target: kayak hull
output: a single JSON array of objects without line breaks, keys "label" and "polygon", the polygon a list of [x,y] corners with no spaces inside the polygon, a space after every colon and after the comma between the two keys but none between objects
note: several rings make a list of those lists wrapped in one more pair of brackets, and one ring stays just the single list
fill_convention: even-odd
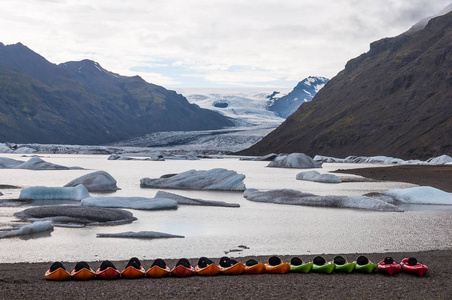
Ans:
[{"label": "kayak hull", "polygon": [[130,266],[121,272],[121,277],[132,279],[140,278],[145,276],[145,269],[141,266],[140,265],[140,269],[138,269],[132,266]]},{"label": "kayak hull", "polygon": [[370,273],[374,272],[377,267],[375,263],[370,262],[364,265],[362,265],[356,264],[355,269],[356,272],[365,273],[369,274]]},{"label": "kayak hull", "polygon": [[224,268],[220,266],[219,267],[221,274],[228,275],[239,275],[245,272],[245,266],[243,263],[239,262],[235,264],[229,267]]},{"label": "kayak hull", "polygon": [[146,273],[146,275],[149,277],[156,278],[160,278],[168,276],[171,272],[170,268],[167,265],[166,268],[162,268],[156,265],[153,265]]},{"label": "kayak hull", "polygon": [[171,270],[171,275],[178,277],[183,277],[190,276],[195,274],[195,269],[191,266],[188,268],[182,265],[179,265],[177,266]]},{"label": "kayak hull", "polygon": [[352,262],[353,263],[346,263],[342,265],[335,264],[335,271],[338,272],[352,273],[356,266],[356,264]]},{"label": "kayak hull", "polygon": [[89,280],[95,277],[96,273],[91,269],[90,269],[83,268],[78,271],[75,271],[75,268],[71,273],[72,280],[73,279],[82,281]]},{"label": "kayak hull", "polygon": [[333,262],[329,262],[323,265],[319,265],[313,264],[312,267],[311,272],[320,273],[322,273],[329,274],[333,272],[335,268],[335,264]]},{"label": "kayak hull", "polygon": [[245,266],[245,270],[244,273],[247,274],[261,274],[266,272],[265,269],[265,264],[261,263],[258,263],[258,264],[251,266]]},{"label": "kayak hull", "polygon": [[377,264],[377,268],[378,272],[384,273],[390,275],[396,274],[400,272],[401,272],[402,268],[401,265],[395,262],[394,262],[390,264],[384,264],[386,263],[382,260]]},{"label": "kayak hull", "polygon": [[265,264],[265,270],[267,273],[278,274],[283,274],[289,272],[290,268],[290,264],[288,263],[281,263],[281,264],[274,266],[267,264]]},{"label": "kayak hull", "polygon": [[428,267],[425,265],[418,262],[416,265],[412,266],[408,264],[408,258],[404,258],[401,263],[401,267],[403,271],[404,272],[417,275],[423,277],[428,270]]},{"label": "kayak hull", "polygon": [[96,277],[104,279],[109,280],[115,279],[119,277],[121,273],[118,270],[111,267],[109,267],[103,270],[102,270],[99,268],[96,272]]},{"label": "kayak hull", "polygon": [[301,273],[306,273],[310,272],[313,266],[313,264],[314,263],[310,262],[308,263],[307,263],[299,265],[290,265],[290,272]]},{"label": "kayak hull", "polygon": [[212,276],[216,275],[220,273],[220,269],[216,264],[212,263],[211,264],[203,268],[201,268],[198,266],[195,267],[195,271],[197,275],[208,276]]},{"label": "kayak hull", "polygon": [[67,280],[71,278],[71,274],[64,269],[63,268],[59,268],[53,271],[47,270],[45,274],[45,279],[49,280],[62,281]]}]

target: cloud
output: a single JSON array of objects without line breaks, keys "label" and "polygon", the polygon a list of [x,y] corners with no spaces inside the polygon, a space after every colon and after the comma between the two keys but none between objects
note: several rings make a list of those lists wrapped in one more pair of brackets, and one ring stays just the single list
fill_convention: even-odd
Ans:
[{"label": "cloud", "polygon": [[[348,60],[368,50],[370,43],[381,38],[399,34],[424,17],[435,14],[448,4],[450,0],[417,0],[409,1],[395,0],[301,1],[285,0],[212,1],[190,0],[136,0],[132,2],[116,0],[56,0],[52,1],[16,0],[3,0],[0,15],[0,26],[10,29],[0,32],[0,41],[4,43],[21,42],[55,63],[87,58],[95,60],[108,70],[125,75],[139,75],[151,82],[167,86],[185,86],[197,83],[215,85],[271,84],[285,82],[289,86],[310,75],[333,76],[342,69]],[[149,62],[165,62],[165,66],[153,64]]]}]

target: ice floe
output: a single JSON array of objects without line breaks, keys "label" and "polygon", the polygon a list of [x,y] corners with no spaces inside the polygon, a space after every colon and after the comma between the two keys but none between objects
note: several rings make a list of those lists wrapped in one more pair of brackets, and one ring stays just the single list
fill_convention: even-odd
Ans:
[{"label": "ice floe", "polygon": [[148,239],[169,238],[184,238],[184,236],[179,235],[175,235],[161,232],[149,231],[141,231],[137,232],[129,231],[128,232],[114,233],[98,233],[96,236],[99,238],[129,238]]},{"label": "ice floe", "polygon": [[195,199],[186,197],[172,193],[167,192],[163,191],[158,191],[156,195],[155,194],[155,198],[160,198],[171,199],[177,201],[178,204],[187,205],[213,206],[232,207],[239,207],[241,206],[237,203],[231,203],[220,201],[205,200],[199,199]]},{"label": "ice floe", "polygon": [[262,192],[255,189],[247,189],[243,194],[246,199],[251,201],[260,202],[282,204],[297,205],[310,206],[329,207],[352,208],[385,211],[403,211],[396,206],[382,200],[365,196],[320,196],[289,189],[281,189]]},{"label": "ice floe", "polygon": [[327,183],[340,183],[341,179],[337,176],[333,174],[322,174],[317,171],[313,170],[312,171],[302,172],[301,172],[296,175],[296,179],[298,180],[302,180],[318,182]]},{"label": "ice floe", "polygon": [[396,189],[392,190],[382,193],[383,195],[391,197],[395,203],[420,204],[439,204],[452,205],[452,193],[445,192],[441,190],[428,186],[422,186],[418,187],[409,188],[401,189]]},{"label": "ice floe", "polygon": [[27,161],[21,161],[8,158],[0,157],[0,168],[22,169],[39,170],[61,170],[78,169],[82,169],[79,167],[68,167],[55,164],[47,162],[36,156],[34,156]]},{"label": "ice floe", "polygon": [[177,201],[169,199],[154,198],[138,197],[89,197],[81,201],[82,206],[100,207],[115,208],[125,208],[141,210],[158,210],[177,209]]},{"label": "ice floe", "polygon": [[74,187],[55,187],[35,186],[29,187],[21,190],[19,197],[19,199],[50,200],[81,200],[85,198],[90,197],[89,193],[85,187],[81,184]]},{"label": "ice floe", "polygon": [[430,158],[427,162],[432,165],[439,165],[448,164],[452,164],[452,157],[451,157],[447,155],[441,155],[441,156]]},{"label": "ice floe", "polygon": [[140,186],[144,188],[161,188],[184,189],[211,190],[219,190],[242,191],[246,189],[243,180],[245,179],[245,175],[238,173],[234,171],[221,168],[216,168],[209,170],[191,170],[177,174],[173,176],[165,178],[155,178],[157,179],[143,178],[140,181]]},{"label": "ice floe", "polygon": [[315,161],[312,158],[305,154],[301,153],[293,153],[286,156],[281,156],[276,158],[276,159],[269,163],[268,167],[287,168],[321,168],[323,163]]},{"label": "ice floe", "polygon": [[354,163],[361,164],[359,163],[378,164],[387,164],[410,165],[437,165],[452,164],[452,157],[447,155],[443,155],[436,157],[431,158],[426,161],[416,160],[405,160],[398,158],[383,156],[374,156],[370,157],[364,156],[349,156],[345,158],[339,158],[317,155],[314,158],[315,161],[326,163]]},{"label": "ice floe", "polygon": [[279,155],[274,153],[272,153],[264,156],[250,157],[244,157],[240,158],[240,160],[249,161],[272,161],[276,159]]},{"label": "ice floe", "polygon": [[90,192],[100,192],[115,191],[120,189],[117,186],[117,181],[108,173],[104,171],[95,171],[97,172],[90,173],[77,178],[66,184],[64,187],[74,187],[81,184]]},{"label": "ice floe", "polygon": [[3,169],[10,169],[14,168],[19,165],[25,162],[9,158],[4,157],[0,157],[0,168]]},{"label": "ice floe", "polygon": [[43,206],[41,207],[32,207],[16,213],[13,215],[22,220],[33,221],[40,220],[51,221],[54,226],[71,227],[83,227],[89,225],[113,225],[129,223],[136,219],[131,212],[125,210],[105,208],[78,206]]},{"label": "ice floe", "polygon": [[23,225],[15,229],[7,231],[0,231],[0,239],[3,238],[13,237],[23,235],[29,235],[48,231],[52,231],[54,227],[51,221],[37,221],[31,224],[29,224]]}]

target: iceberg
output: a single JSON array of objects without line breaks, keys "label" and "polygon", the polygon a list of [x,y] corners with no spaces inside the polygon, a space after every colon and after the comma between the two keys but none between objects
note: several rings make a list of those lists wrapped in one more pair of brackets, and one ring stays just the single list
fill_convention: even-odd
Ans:
[{"label": "iceberg", "polygon": [[221,201],[204,200],[200,199],[195,199],[181,196],[176,194],[163,191],[158,191],[156,195],[155,194],[155,198],[160,198],[171,199],[177,201],[178,204],[187,205],[211,206],[233,207],[239,207],[241,206],[237,203],[229,203]]},{"label": "iceberg", "polygon": [[331,157],[319,155],[316,155],[313,159],[313,160],[324,163],[344,163],[345,159],[343,159]]},{"label": "iceberg", "polygon": [[80,184],[75,187],[53,187],[35,186],[22,189],[18,199],[49,200],[81,200],[90,196],[87,190],[84,186]]},{"label": "iceberg", "polygon": [[452,162],[452,157],[451,157],[447,155],[442,155],[440,156],[431,158],[427,160],[427,164],[428,163],[432,165],[438,165],[451,164]]},{"label": "iceberg", "polygon": [[40,170],[69,170],[69,168],[67,167],[49,163],[36,156],[34,156],[27,161],[15,167],[17,169],[21,169]]},{"label": "iceberg", "polygon": [[152,231],[141,231],[137,232],[129,231],[128,232],[116,233],[98,233],[96,236],[99,238],[113,237],[114,238],[132,238],[147,239],[168,238],[184,238],[184,236],[165,233]]},{"label": "iceberg", "polygon": [[13,151],[9,146],[4,143],[0,143],[0,153],[13,153]]},{"label": "iceberg", "polygon": [[275,160],[278,156],[278,154],[272,153],[264,156],[252,157],[243,157],[238,160],[249,161],[271,161]]},{"label": "iceberg", "polygon": [[20,226],[19,228],[8,231],[0,231],[0,239],[3,238],[13,237],[23,235],[29,235],[48,231],[52,231],[54,227],[51,221],[36,221],[35,223]]},{"label": "iceberg", "polygon": [[325,207],[348,208],[353,208],[373,210],[384,211],[404,211],[393,205],[382,200],[364,196],[320,196],[309,193],[304,193],[299,191],[288,189],[281,189],[262,192],[255,189],[247,189],[243,194],[246,199],[251,201],[260,202],[282,204]]},{"label": "iceberg", "polygon": [[166,178],[156,178],[158,179],[142,178],[139,185],[143,188],[159,188],[182,189],[213,190],[243,191],[246,189],[243,181],[245,176],[234,171],[221,168],[217,168],[209,170],[191,170]]},{"label": "iceberg", "polygon": [[4,157],[0,157],[0,169],[9,169],[14,168],[19,165],[25,162],[21,161]]},{"label": "iceberg", "polygon": [[322,167],[322,163],[314,161],[313,159],[305,154],[301,153],[292,153],[287,156],[283,157],[279,157],[277,158],[273,161],[269,163],[268,167],[289,168],[320,168]]},{"label": "iceberg", "polygon": [[452,205],[452,193],[445,192],[441,190],[428,186],[422,186],[418,187],[409,188],[401,189],[394,189],[381,194],[393,198],[394,203],[420,204],[433,204]]},{"label": "iceberg", "polygon": [[58,205],[54,206],[45,206],[28,208],[13,215],[22,220],[33,221],[38,220],[51,221],[54,226],[71,227],[83,227],[89,225],[113,225],[129,223],[136,219],[131,212],[119,209],[115,209],[79,206],[61,206]]},{"label": "iceberg", "polygon": [[90,173],[77,178],[66,184],[64,187],[74,187],[81,184],[90,192],[98,192],[115,191],[120,189],[117,186],[117,181],[108,173],[104,171],[95,171],[97,172]]},{"label": "iceberg", "polygon": [[321,174],[317,171],[313,170],[312,171],[302,172],[297,174],[296,177],[297,180],[302,180],[318,182],[327,183],[340,183],[341,179],[337,176],[333,174]]},{"label": "iceberg", "polygon": [[100,207],[113,208],[124,208],[142,210],[158,210],[177,209],[177,201],[169,199],[154,198],[136,197],[89,197],[81,201],[82,206]]}]

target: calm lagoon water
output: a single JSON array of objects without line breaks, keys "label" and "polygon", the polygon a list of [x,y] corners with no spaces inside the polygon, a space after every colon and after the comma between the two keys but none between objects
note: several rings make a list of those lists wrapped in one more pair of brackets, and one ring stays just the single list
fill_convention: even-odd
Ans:
[{"label": "calm lagoon water", "polygon": [[[114,226],[98,226],[83,228],[56,228],[53,232],[33,237],[18,237],[0,240],[0,262],[21,262],[99,260],[126,260],[133,256],[143,259],[175,258],[221,257],[228,251],[242,245],[250,247],[240,252],[232,252],[228,254],[236,257],[252,255],[327,253],[349,253],[395,251],[413,251],[452,248],[452,209],[444,206],[429,206],[427,210],[407,206],[408,211],[401,213],[368,211],[353,209],[323,208],[283,205],[250,202],[243,197],[241,192],[227,192],[167,190],[188,197],[239,203],[241,208],[181,206],[176,210],[166,211],[146,211],[130,210],[138,220],[130,224]],[[62,165],[83,167],[87,170],[41,171],[0,169],[0,185],[8,184],[23,187],[40,185],[49,186],[61,186],[82,175],[98,170],[107,171],[116,179],[121,190],[110,195],[117,196],[134,196],[153,197],[158,189],[140,189],[139,182],[142,177],[154,178],[166,174],[182,172],[190,169],[205,170],[216,168],[227,168],[246,175],[245,183],[247,187],[262,190],[289,188],[322,195],[360,195],[364,193],[415,186],[410,184],[393,182],[351,182],[336,184],[325,184],[296,180],[294,176],[302,170],[266,168],[267,162],[240,161],[236,159],[208,159],[196,161],[167,160],[163,162],[145,161],[109,161],[105,155],[43,155],[44,160]],[[181,238],[146,240],[133,239],[96,238],[96,233],[113,233],[127,231],[158,231],[186,236]],[[13,213],[24,209],[24,207],[0,207],[0,228],[9,227],[15,219]],[[317,170],[324,172],[340,169],[366,167],[361,164],[324,164],[324,168]],[[3,189],[1,199],[18,198],[19,189]],[[18,155],[1,155],[5,157],[28,160]],[[108,195],[91,193],[100,196]]]}]

